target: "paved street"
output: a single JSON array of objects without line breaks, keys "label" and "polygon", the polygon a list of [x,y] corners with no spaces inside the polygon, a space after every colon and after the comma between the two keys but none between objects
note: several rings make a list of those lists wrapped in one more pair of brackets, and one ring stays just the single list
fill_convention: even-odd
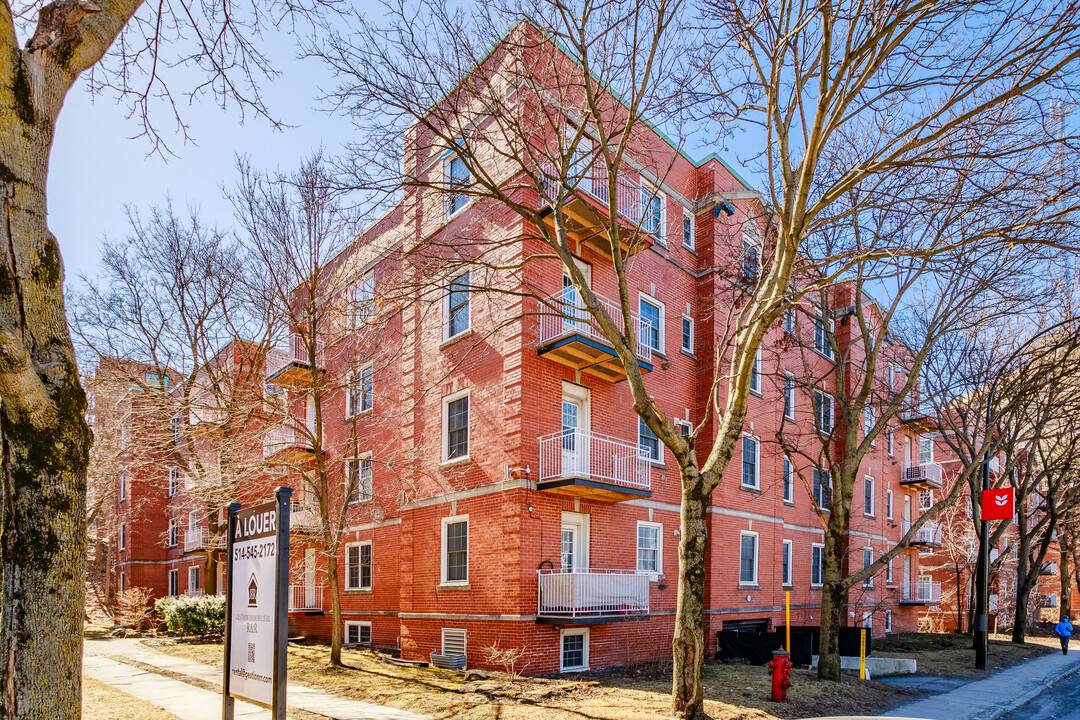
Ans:
[{"label": "paved street", "polygon": [[1067,676],[1052,687],[1042,692],[1029,702],[1004,716],[1008,720],[1080,720],[1080,673],[1075,672]]}]

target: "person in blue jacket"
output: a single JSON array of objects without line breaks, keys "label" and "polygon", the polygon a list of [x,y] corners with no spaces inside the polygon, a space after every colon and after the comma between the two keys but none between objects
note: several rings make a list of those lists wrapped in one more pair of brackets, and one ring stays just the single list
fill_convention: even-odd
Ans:
[{"label": "person in blue jacket", "polygon": [[1068,651],[1068,646],[1073,627],[1067,615],[1062,617],[1061,621],[1055,626],[1055,631],[1059,637],[1063,654],[1067,655]]}]

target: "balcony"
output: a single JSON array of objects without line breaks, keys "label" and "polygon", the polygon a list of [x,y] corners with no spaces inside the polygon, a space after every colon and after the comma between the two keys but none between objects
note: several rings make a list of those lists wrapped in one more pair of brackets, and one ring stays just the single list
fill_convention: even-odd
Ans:
[{"label": "balcony", "polygon": [[925,606],[941,604],[941,583],[932,581],[920,580],[901,586],[900,605],[921,605]]},{"label": "balcony", "polygon": [[538,571],[538,601],[537,622],[545,624],[587,624],[625,620],[644,619],[649,615],[649,574],[632,571],[616,570],[591,570],[579,572],[566,572],[542,569]]},{"label": "balcony", "polygon": [[[311,370],[311,357],[306,339],[297,333],[290,336],[288,351],[277,350],[269,352],[266,358],[266,384],[278,387],[298,389],[310,387],[312,383]],[[323,343],[319,342],[316,346],[316,365],[320,372],[326,372],[323,368]]]},{"label": "balcony", "polygon": [[263,453],[265,458],[273,458],[276,462],[289,463],[304,462],[311,459],[313,452],[310,430],[301,429],[291,423],[266,429],[263,439]]},{"label": "balcony", "polygon": [[[541,312],[537,354],[586,373],[614,382],[625,379],[626,373],[621,360],[582,302],[576,289],[568,287],[548,298]],[[634,313],[631,320],[636,331],[635,352],[642,372],[652,372],[652,351],[645,341],[647,325]],[[623,314],[619,305],[597,294],[597,298],[618,328],[623,328]]]},{"label": "balcony", "polygon": [[564,430],[539,437],[540,469],[537,490],[578,497],[612,502],[651,497],[651,465],[637,444],[600,434],[579,430]]},{"label": "balcony", "polygon": [[1040,567],[1039,575],[1056,575],[1059,573],[1058,564],[1055,562],[1043,562]]},{"label": "balcony", "polygon": [[205,590],[202,588],[190,588],[185,591],[185,595],[189,597],[200,597],[205,595]]},{"label": "balcony", "polygon": [[900,486],[923,490],[940,490],[942,486],[942,467],[935,463],[926,463],[922,464],[905,462],[901,464],[901,473]]},{"label": "balcony", "polygon": [[323,612],[325,608],[323,602],[323,586],[303,584],[305,585],[289,585],[289,612],[314,614]]},{"label": "balcony", "polygon": [[322,523],[317,509],[297,502],[290,503],[290,532],[298,534],[312,534],[318,532],[322,527]]},{"label": "balcony", "polygon": [[[571,185],[562,208],[566,230],[569,237],[582,245],[588,245],[605,254],[611,255],[611,242],[603,222],[608,216],[608,201],[610,197],[609,176],[606,166],[598,161],[589,166],[580,163],[569,171],[567,181]],[[652,191],[643,188],[639,180],[621,171],[616,176],[617,209],[620,231],[619,245],[626,257],[652,246],[650,231],[661,230],[649,226],[656,223],[656,216],[646,217],[646,211],[653,196]],[[561,177],[555,166],[549,163],[540,169],[545,189],[539,203],[542,219],[554,230],[554,209],[549,205],[555,194],[554,190]]]},{"label": "balcony", "polygon": [[[942,546],[942,528],[938,523],[930,522],[926,522],[916,531],[909,544],[912,547],[939,548]],[[904,522],[901,527],[902,533],[905,534],[910,530],[912,523],[908,522]]]},{"label": "balcony", "polygon": [[[184,553],[201,552],[205,551],[211,546],[211,540],[209,532],[207,528],[202,527],[198,528],[189,528],[184,531],[183,546]],[[214,545],[215,549],[225,548],[225,537],[220,537]]]}]

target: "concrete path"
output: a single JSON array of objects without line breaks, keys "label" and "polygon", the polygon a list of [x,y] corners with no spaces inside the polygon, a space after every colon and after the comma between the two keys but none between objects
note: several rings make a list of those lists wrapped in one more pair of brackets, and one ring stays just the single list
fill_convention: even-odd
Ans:
[{"label": "concrete path", "polygon": [[[132,639],[87,639],[84,644],[84,671],[91,677],[124,692],[144,700],[185,720],[221,720],[221,691],[222,669],[195,661],[163,653]],[[389,707],[353,700],[294,683],[289,683],[287,693],[288,707],[324,716],[333,720],[433,720],[429,717]],[[174,679],[146,671],[125,663],[125,659],[134,661],[213,684],[220,691],[214,692]],[[254,720],[270,717],[270,711],[247,703],[238,702],[236,717]]]},{"label": "concrete path", "polygon": [[925,718],[929,720],[995,720],[1032,699],[1058,681],[1080,669],[1080,652],[1074,652],[1066,656],[1059,653],[1049,654],[1003,670],[985,679],[968,683],[958,688],[898,707],[886,713],[882,717]]}]

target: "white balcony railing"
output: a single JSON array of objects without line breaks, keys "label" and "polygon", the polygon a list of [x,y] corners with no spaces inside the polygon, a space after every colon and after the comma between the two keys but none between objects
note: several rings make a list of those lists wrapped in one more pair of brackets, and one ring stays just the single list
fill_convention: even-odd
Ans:
[{"label": "white balcony railing", "polygon": [[[911,545],[931,545],[940,546],[942,542],[942,529],[940,524],[932,522],[925,522],[914,534],[910,542]],[[909,522],[903,522],[901,526],[902,533],[905,534],[909,531],[913,523]]]},{"label": "white balcony railing", "polygon": [[305,585],[290,585],[289,602],[289,611],[304,611],[323,610],[323,587],[319,585]]},{"label": "white balcony railing", "polygon": [[596,480],[634,489],[649,490],[651,486],[650,462],[638,444],[605,435],[579,430],[564,430],[539,437],[540,463],[540,482],[566,477],[571,477]]},{"label": "white balcony railing", "polygon": [[901,602],[914,602],[924,604],[940,603],[941,599],[941,586],[940,582],[920,580],[901,586]]},{"label": "white balcony railing", "polygon": [[190,588],[185,591],[185,595],[191,597],[197,597],[205,595],[205,590],[202,588]]},{"label": "white balcony railing", "polygon": [[207,528],[189,528],[184,531],[183,547],[185,552],[191,552],[207,548],[209,536]]},{"label": "white balcony railing", "polygon": [[[557,339],[574,334],[581,335],[610,347],[611,343],[601,330],[581,300],[577,288],[568,287],[548,298],[546,307],[541,309],[539,342],[542,347]],[[642,360],[647,362],[651,361],[651,348],[645,340],[651,327],[633,312],[631,316],[636,335],[635,355]],[[599,295],[595,296],[611,318],[616,328],[621,331],[624,326],[621,306]]]},{"label": "white balcony railing", "polygon": [[[606,165],[600,161],[596,161],[590,165],[580,161],[569,169],[566,180],[569,188],[587,194],[606,206],[610,198],[609,175]],[[618,214],[631,223],[635,225],[641,222],[643,212],[654,193],[650,191],[644,191],[640,181],[622,172],[618,172],[616,178],[616,207]],[[553,163],[546,163],[541,169],[544,193],[541,202],[548,202],[554,198],[556,184],[560,179]]]},{"label": "white balcony railing", "polygon": [[901,464],[901,483],[930,483],[940,487],[942,486],[942,467],[935,463],[923,463],[905,462]]},{"label": "white balcony railing", "polygon": [[264,456],[268,457],[290,448],[296,448],[310,450],[312,446],[310,435],[310,431],[304,431],[293,425],[286,424],[267,429],[264,435],[263,444]]},{"label": "white balcony railing", "polygon": [[579,572],[566,572],[542,569],[538,571],[538,616],[591,617],[649,613],[649,574],[632,571],[612,570],[591,570]]},{"label": "white balcony railing", "polygon": [[297,531],[310,531],[320,529],[322,525],[317,509],[301,503],[295,502],[290,503],[290,530]]},{"label": "white balcony railing", "polygon": [[[310,366],[310,352],[305,338],[299,334],[291,334],[287,350],[274,350],[268,353],[265,361],[267,378],[274,376],[284,368],[291,364]],[[316,366],[323,366],[323,352],[324,346],[322,342],[316,342]]]}]

